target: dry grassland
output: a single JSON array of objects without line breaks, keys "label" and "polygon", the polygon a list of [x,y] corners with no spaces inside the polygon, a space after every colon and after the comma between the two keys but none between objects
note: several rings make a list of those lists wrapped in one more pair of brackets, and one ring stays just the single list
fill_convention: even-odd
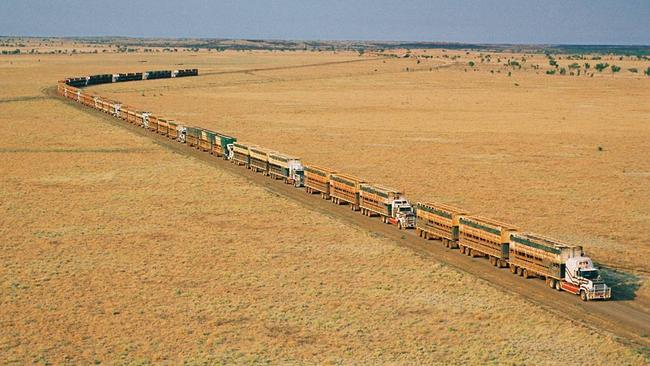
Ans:
[{"label": "dry grassland", "polygon": [[[419,51],[432,58],[384,59],[378,60],[347,53],[347,58],[366,61],[317,67],[211,75],[213,71],[258,68],[260,64],[271,66],[336,61],[344,55],[301,53],[289,56],[279,53],[229,53],[197,57],[196,63],[205,75],[201,79],[165,80],[144,83],[101,86],[98,91],[129,103],[187,123],[208,127],[324,165],[405,190],[414,200],[437,200],[457,205],[474,212],[516,224],[522,228],[580,244],[602,265],[624,271],[628,285],[650,310],[650,292],[645,285],[650,271],[645,259],[650,255],[650,127],[647,122],[650,115],[650,76],[626,71],[630,68],[646,69],[650,62],[610,56],[597,60],[556,59],[563,68],[574,62],[590,63],[594,76],[547,75],[548,59],[542,55],[491,54],[491,63],[481,63],[478,53]],[[594,72],[595,63],[620,64],[623,72]],[[502,65],[508,60],[517,59],[524,66],[520,69]],[[473,59],[475,67],[466,66]]]},{"label": "dry grassland", "polygon": [[324,215],[315,213],[242,179],[161,148],[148,139],[137,137],[52,99],[5,103],[0,121],[7,128],[0,149],[0,206],[2,249],[0,272],[1,363],[73,364],[224,363],[483,363],[533,363],[644,364],[644,358],[612,337],[556,317],[516,297],[502,293],[468,275],[417,256],[410,251]]},{"label": "dry grassland", "polygon": [[[290,363],[559,363],[642,364],[648,360],[606,334],[564,320],[472,277],[438,264],[327,216],[313,212],[239,178],[161,148],[150,141],[105,124],[58,101],[44,99],[41,90],[58,78],[85,73],[190,67],[214,71],[359,59],[356,55],[226,53],[194,56],[132,55],[23,56],[0,59],[0,124],[5,127],[0,145],[0,305],[0,363],[142,364],[167,362]],[[635,121],[647,112],[641,104],[614,109],[613,101],[594,88],[596,112],[588,112],[597,122],[584,134],[575,131],[575,124],[589,126],[588,119],[578,119],[568,99],[553,97],[567,118],[562,124],[547,116],[545,129],[533,120],[548,112],[551,101],[532,97],[540,86],[528,85],[529,117],[513,118],[521,107],[514,91],[502,100],[503,114],[520,124],[500,121],[487,88],[501,85],[503,94],[511,82],[478,73],[470,76],[458,70],[404,73],[402,61],[392,59],[263,73],[214,75],[201,78],[116,86],[111,89],[120,100],[165,112],[168,116],[225,131],[389,184],[403,183],[412,197],[434,197],[526,224],[599,240],[587,243],[599,260],[615,249],[647,251],[642,231],[615,235],[637,235],[611,249],[616,237],[586,230],[604,215],[624,226],[633,212],[646,213],[636,223],[647,228],[647,160],[643,158],[645,129]],[[604,76],[592,79],[618,93],[639,97],[647,90]],[[569,95],[579,94],[572,79],[542,79],[552,85],[562,82]],[[563,175],[541,183],[558,168],[546,160],[567,164]],[[620,258],[614,264],[630,263],[648,269],[640,260]],[[606,171],[624,165],[635,175]],[[468,95],[481,103],[461,108]],[[518,136],[541,145],[524,146],[514,137]],[[606,146],[602,155],[592,151],[595,143]],[[624,122],[607,127],[616,113]],[[502,172],[513,172],[519,181],[503,178]],[[577,199],[581,204],[556,218]],[[597,211],[611,202],[617,210]],[[636,147],[636,160],[624,155]],[[494,140],[494,145],[480,144],[481,138]],[[613,204],[624,193],[629,199]],[[604,183],[626,183],[617,188]],[[632,139],[626,148],[621,138]],[[530,213],[530,206],[545,203]],[[471,124],[477,117],[484,125]]]}]

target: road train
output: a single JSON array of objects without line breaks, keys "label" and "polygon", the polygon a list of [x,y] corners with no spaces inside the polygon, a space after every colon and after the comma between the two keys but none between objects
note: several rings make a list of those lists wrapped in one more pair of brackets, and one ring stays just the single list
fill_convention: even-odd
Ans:
[{"label": "road train", "polygon": [[395,225],[399,229],[414,229],[417,235],[426,240],[437,239],[447,248],[458,249],[460,253],[474,257],[485,257],[494,267],[509,268],[512,273],[526,278],[535,277],[543,278],[550,288],[579,295],[582,300],[611,299],[611,289],[604,281],[590,258],[585,256],[582,246],[569,244],[537,234],[520,231],[516,226],[472,214],[459,208],[436,202],[419,202],[414,205],[398,190],[370,182],[358,177],[313,164],[303,164],[300,158],[241,141],[229,135],[176,121],[106,98],[83,91],[82,87],[101,84],[199,75],[197,69],[182,70],[166,70],[137,73],[103,74],[72,78],[59,81],[57,91],[59,95],[88,107],[96,109],[130,123],[231,162],[305,190],[309,194],[316,194],[338,205],[347,205],[353,210],[370,217],[379,217],[382,222]]}]

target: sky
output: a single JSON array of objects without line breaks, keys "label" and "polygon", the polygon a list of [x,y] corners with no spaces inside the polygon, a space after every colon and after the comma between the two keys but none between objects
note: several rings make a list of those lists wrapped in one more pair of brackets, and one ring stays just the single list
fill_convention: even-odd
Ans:
[{"label": "sky", "polygon": [[220,0],[210,1],[191,0],[175,1],[153,0],[0,0],[0,36],[111,36],[193,38],[279,39],[298,40],[368,40],[484,43],[650,45],[650,0],[538,0],[374,0],[345,1],[337,0]]}]

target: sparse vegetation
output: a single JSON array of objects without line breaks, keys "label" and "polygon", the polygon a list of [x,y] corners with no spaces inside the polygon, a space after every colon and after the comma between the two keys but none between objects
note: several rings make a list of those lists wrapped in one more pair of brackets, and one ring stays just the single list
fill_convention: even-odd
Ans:
[{"label": "sparse vegetation", "polygon": [[601,72],[609,67],[609,64],[607,63],[597,63],[595,67],[598,72]]}]

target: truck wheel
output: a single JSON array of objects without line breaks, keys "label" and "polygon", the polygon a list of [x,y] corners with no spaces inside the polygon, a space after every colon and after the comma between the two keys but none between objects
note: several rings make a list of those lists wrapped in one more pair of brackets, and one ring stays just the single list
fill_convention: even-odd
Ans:
[{"label": "truck wheel", "polygon": [[555,279],[548,279],[548,284],[549,288],[553,289],[555,286]]},{"label": "truck wheel", "polygon": [[580,297],[582,301],[588,301],[588,299],[586,291],[582,290],[580,290]]},{"label": "truck wheel", "polygon": [[522,273],[522,277],[526,279],[528,279],[530,277],[529,273],[527,269],[523,269]]},{"label": "truck wheel", "polygon": [[510,271],[512,274],[516,274],[516,266],[515,266],[512,264],[510,264]]},{"label": "truck wheel", "polygon": [[464,246],[459,244],[459,248],[458,248],[460,253],[463,254],[464,254]]},{"label": "truck wheel", "polygon": [[516,267],[516,271],[517,275],[522,276],[523,272],[522,273],[522,268],[518,267]]},{"label": "truck wheel", "polygon": [[560,280],[556,280],[555,283],[555,288],[557,291],[561,291],[562,289],[561,285],[561,281]]},{"label": "truck wheel", "polygon": [[398,229],[401,230],[403,229],[402,223],[400,222],[398,222]]}]

